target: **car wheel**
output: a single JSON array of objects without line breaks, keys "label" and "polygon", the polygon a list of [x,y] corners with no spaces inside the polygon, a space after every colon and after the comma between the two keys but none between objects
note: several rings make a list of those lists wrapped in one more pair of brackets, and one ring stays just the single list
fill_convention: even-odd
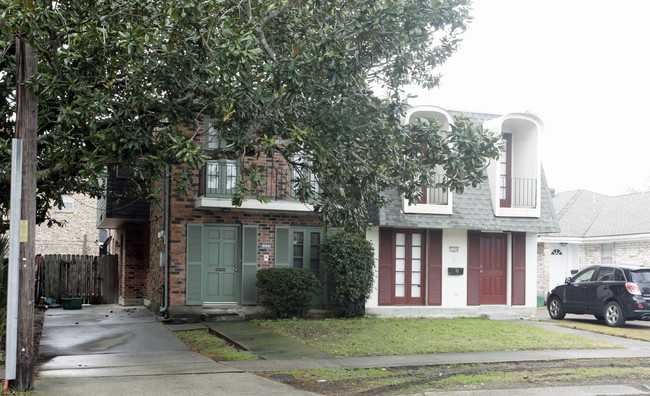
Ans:
[{"label": "car wheel", "polygon": [[605,315],[605,320],[606,324],[612,327],[619,327],[624,324],[626,320],[622,312],[620,305],[614,301],[610,301],[605,307],[604,313]]},{"label": "car wheel", "polygon": [[560,320],[564,318],[566,313],[564,311],[561,300],[557,297],[552,297],[548,303],[548,311],[551,318],[555,320]]},{"label": "car wheel", "polygon": [[594,315],[597,320],[601,321],[605,319],[605,317],[601,315]]}]

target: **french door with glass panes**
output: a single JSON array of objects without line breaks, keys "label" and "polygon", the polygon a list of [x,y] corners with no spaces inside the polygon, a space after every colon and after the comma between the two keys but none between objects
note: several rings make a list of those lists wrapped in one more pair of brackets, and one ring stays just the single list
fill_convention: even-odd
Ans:
[{"label": "french door with glass panes", "polygon": [[395,305],[425,305],[424,265],[425,240],[423,231],[404,231],[400,230],[395,232],[394,261],[394,293],[393,300]]}]

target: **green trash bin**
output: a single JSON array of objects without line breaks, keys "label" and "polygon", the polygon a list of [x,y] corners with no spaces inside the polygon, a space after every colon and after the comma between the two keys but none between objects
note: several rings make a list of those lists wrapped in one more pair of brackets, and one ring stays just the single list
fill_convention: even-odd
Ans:
[{"label": "green trash bin", "polygon": [[82,307],[82,298],[62,298],[62,302],[63,308],[64,310],[68,310],[81,309]]}]

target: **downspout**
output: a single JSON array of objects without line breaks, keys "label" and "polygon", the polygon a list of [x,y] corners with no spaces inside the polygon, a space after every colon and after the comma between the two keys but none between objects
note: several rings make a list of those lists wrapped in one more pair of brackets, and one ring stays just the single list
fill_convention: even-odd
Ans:
[{"label": "downspout", "polygon": [[168,316],[169,300],[169,240],[170,200],[170,179],[171,175],[169,167],[165,167],[165,174],[164,184],[163,224],[162,237],[163,239],[164,247],[161,265],[163,268],[164,277],[163,290],[164,288],[162,305],[159,310],[160,314],[166,317]]}]

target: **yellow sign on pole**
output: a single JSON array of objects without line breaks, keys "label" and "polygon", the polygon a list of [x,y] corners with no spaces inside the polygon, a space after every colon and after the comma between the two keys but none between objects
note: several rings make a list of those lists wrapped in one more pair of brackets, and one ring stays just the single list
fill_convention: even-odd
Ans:
[{"label": "yellow sign on pole", "polygon": [[21,220],[20,223],[20,242],[23,243],[28,241],[28,220]]}]

